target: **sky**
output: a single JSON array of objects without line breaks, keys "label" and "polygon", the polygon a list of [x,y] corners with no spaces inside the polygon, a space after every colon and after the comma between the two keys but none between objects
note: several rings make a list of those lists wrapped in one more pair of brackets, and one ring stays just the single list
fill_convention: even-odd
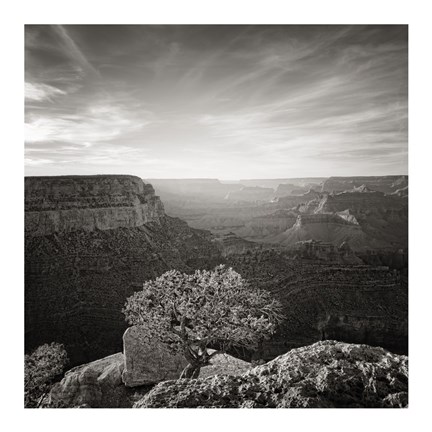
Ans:
[{"label": "sky", "polygon": [[408,174],[408,26],[242,26],[216,26],[26,25],[25,33],[25,175],[131,174],[144,178],[216,178],[223,179],[312,177]]}]

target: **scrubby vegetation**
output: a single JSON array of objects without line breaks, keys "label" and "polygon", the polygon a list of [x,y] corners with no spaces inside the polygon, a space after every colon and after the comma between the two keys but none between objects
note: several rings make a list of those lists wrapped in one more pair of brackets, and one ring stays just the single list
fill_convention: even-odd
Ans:
[{"label": "scrubby vegetation", "polygon": [[25,356],[25,408],[38,408],[42,403],[45,396],[46,396],[55,380],[62,374],[68,362],[67,352],[62,344],[54,342],[50,344],[45,344],[37,348],[30,354]]}]

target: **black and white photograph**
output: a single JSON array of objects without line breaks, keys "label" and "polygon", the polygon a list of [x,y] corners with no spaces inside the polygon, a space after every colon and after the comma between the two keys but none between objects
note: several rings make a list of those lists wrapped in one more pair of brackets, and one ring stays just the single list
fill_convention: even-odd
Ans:
[{"label": "black and white photograph", "polygon": [[408,397],[408,25],[25,25],[25,323],[24,404],[26,408],[406,408]]},{"label": "black and white photograph", "polygon": [[430,139],[431,61],[427,52],[431,43],[426,3],[379,0],[355,3],[336,0],[295,3],[280,0],[199,2],[195,0],[53,2],[20,0],[4,7],[2,71],[3,106],[2,175],[2,368],[3,374],[2,415],[6,429],[41,431],[127,431],[139,428],[157,432],[302,430],[306,432],[423,430],[428,421],[430,378],[430,228]]}]

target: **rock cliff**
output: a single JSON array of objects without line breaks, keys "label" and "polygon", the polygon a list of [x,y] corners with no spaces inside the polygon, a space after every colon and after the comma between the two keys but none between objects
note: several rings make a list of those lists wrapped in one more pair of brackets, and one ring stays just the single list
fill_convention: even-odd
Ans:
[{"label": "rock cliff", "polygon": [[151,185],[146,185],[139,178],[130,176],[73,176],[69,177],[26,177],[25,200],[26,204],[25,269],[25,337],[26,351],[53,340],[64,344],[73,365],[90,361],[121,350],[122,335],[127,326],[121,311],[126,298],[141,287],[145,280],[152,279],[173,268],[183,271],[191,271],[198,268],[213,267],[221,262],[220,252],[212,242],[210,233],[192,229],[183,221],[166,216],[159,198],[155,196]]},{"label": "rock cliff", "polygon": [[261,366],[256,367],[238,376],[217,376],[203,379],[168,381],[159,384],[133,406],[137,408],[308,408],[369,408],[384,407],[393,408],[406,407],[408,403],[408,360],[406,356],[396,355],[381,348],[375,348],[364,345],[353,345],[332,341],[326,341],[293,350]]},{"label": "rock cliff", "polygon": [[285,318],[278,331],[271,339],[263,344],[261,351],[254,354],[254,358],[269,360],[293,348],[330,338],[352,343],[362,343],[374,346],[381,346],[393,352],[407,353],[408,345],[408,291],[407,278],[395,270],[390,270],[386,267],[376,267],[340,264],[293,259],[288,252],[281,250],[252,251],[246,255],[230,255],[227,262],[254,286],[270,291],[283,304]]},{"label": "rock cliff", "polygon": [[290,247],[294,246],[298,242],[311,240],[331,243],[335,246],[339,246],[342,242],[348,242],[351,247],[355,250],[362,250],[372,246],[381,246],[374,239],[367,236],[354,218],[345,217],[345,214],[340,215],[336,213],[322,213],[320,214],[302,214],[298,216],[294,225],[290,228],[283,232],[267,238],[268,242]]},{"label": "rock cliff", "polygon": [[254,217],[241,228],[235,232],[238,236],[253,240],[265,242],[268,237],[274,235],[278,234],[292,227],[297,219],[297,214],[290,210],[278,210],[273,213],[263,216]]},{"label": "rock cliff", "polygon": [[367,192],[353,191],[327,195],[322,199],[315,213],[345,212],[349,210],[350,215],[354,216],[362,230],[369,239],[374,240],[364,245],[371,249],[380,248],[389,248],[395,250],[408,247],[408,203],[406,198],[395,195],[386,195],[381,192]]},{"label": "rock cliff", "polygon": [[149,184],[145,184],[138,177],[128,176],[101,175],[101,176],[30,177],[25,178],[25,225],[26,235],[38,236],[82,230],[89,231],[139,227],[149,222],[156,221],[165,216],[163,206],[159,198],[155,195],[153,187]]}]

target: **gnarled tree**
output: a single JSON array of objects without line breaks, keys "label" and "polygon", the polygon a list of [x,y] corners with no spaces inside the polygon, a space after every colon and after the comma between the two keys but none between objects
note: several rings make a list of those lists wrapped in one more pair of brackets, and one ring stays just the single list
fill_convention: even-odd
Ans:
[{"label": "gnarled tree", "polygon": [[[174,351],[183,353],[188,363],[180,378],[195,378],[199,376],[200,368],[209,364],[211,359],[215,354],[226,351],[233,347],[251,349],[255,349],[259,343],[274,333],[278,324],[283,318],[281,304],[271,297],[270,293],[251,287],[240,275],[230,268],[220,265],[212,271],[199,270],[190,275],[170,270],[155,280],[145,282],[142,291],[138,291],[128,298],[123,311],[129,324],[141,326],[149,336],[166,344]],[[217,348],[211,354],[208,348]]]}]

